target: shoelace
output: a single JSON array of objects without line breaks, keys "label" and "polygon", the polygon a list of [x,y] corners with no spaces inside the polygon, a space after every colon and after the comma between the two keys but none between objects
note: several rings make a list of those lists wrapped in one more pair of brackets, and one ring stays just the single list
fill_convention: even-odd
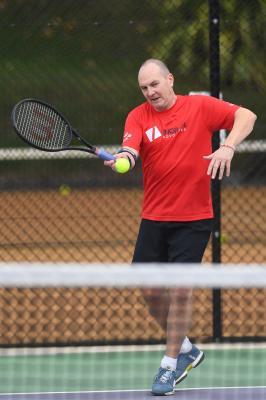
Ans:
[{"label": "shoelace", "polygon": [[165,370],[159,378],[159,382],[160,381],[163,383],[165,383],[171,378],[172,372],[171,370],[166,370],[166,372]]}]

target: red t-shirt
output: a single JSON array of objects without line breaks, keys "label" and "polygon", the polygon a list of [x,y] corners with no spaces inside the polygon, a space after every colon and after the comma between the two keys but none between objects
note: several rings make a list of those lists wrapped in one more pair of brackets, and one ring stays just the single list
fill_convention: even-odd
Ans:
[{"label": "red t-shirt", "polygon": [[130,147],[138,151],[142,160],[144,191],[144,196],[142,212],[142,218],[161,221],[187,221],[212,218],[213,214],[210,189],[210,178],[207,174],[208,160],[203,159],[203,155],[209,155],[212,151],[211,141],[213,132],[223,128],[230,130],[234,122],[234,114],[239,107],[230,103],[206,95],[192,95],[190,96],[177,96],[177,101],[170,109],[160,112],[156,111],[149,103],[145,102],[131,111],[126,119],[123,146]]}]

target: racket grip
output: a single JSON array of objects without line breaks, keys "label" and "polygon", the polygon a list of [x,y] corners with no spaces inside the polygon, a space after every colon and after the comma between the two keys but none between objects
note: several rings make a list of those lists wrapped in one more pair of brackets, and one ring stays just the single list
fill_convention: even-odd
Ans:
[{"label": "racket grip", "polygon": [[107,152],[103,149],[97,149],[96,151],[96,155],[100,158],[107,161],[114,160],[115,160],[115,158],[112,154]]}]

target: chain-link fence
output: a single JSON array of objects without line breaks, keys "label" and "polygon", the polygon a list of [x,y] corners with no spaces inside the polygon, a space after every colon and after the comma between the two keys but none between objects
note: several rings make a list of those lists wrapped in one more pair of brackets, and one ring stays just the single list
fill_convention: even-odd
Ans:
[{"label": "chain-link fence", "polygon": [[[210,91],[209,54],[209,5],[205,0],[187,1],[168,0],[163,2],[150,0],[134,1],[53,1],[14,0],[0,2],[1,24],[1,82],[1,138],[0,216],[1,226],[0,255],[2,261],[105,262],[130,262],[139,224],[139,215],[142,198],[140,162],[130,174],[116,175],[96,159],[83,157],[67,158],[37,156],[21,143],[10,127],[10,113],[14,104],[23,98],[34,97],[50,103],[60,110],[87,140],[115,150],[121,141],[125,117],[131,108],[144,100],[137,86],[137,74],[140,64],[147,58],[154,57],[163,59],[175,76],[175,88],[178,93],[187,94],[192,91]],[[236,154],[233,163],[231,177],[223,181],[221,199],[221,262],[266,262],[265,212],[266,194],[266,163],[264,95],[266,85],[264,72],[265,58],[263,34],[266,11],[264,1],[248,0],[239,6],[239,1],[226,0],[220,6],[220,52],[221,90],[223,98],[251,109],[259,116],[254,132]],[[12,301],[3,295],[16,311],[16,302],[22,303],[21,294],[12,293]],[[211,303],[211,296],[202,293],[198,302],[202,304]],[[211,337],[211,322],[201,329],[204,337]],[[255,310],[259,307],[260,290],[252,297]],[[211,244],[205,254],[205,261],[212,261]],[[34,294],[31,305],[37,302]],[[10,339],[4,338],[2,343],[7,343]],[[227,297],[227,308],[231,304]],[[246,331],[245,336],[253,336]]]}]

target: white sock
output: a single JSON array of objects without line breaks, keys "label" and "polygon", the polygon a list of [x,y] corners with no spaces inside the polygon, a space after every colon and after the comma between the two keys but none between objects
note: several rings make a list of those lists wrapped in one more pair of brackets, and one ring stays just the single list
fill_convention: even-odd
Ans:
[{"label": "white sock", "polygon": [[189,337],[185,337],[185,338],[181,346],[180,353],[186,353],[190,351],[191,351],[192,347],[192,344],[188,338]]},{"label": "white sock", "polygon": [[161,367],[167,369],[175,370],[177,365],[177,359],[169,357],[165,355],[164,356],[161,362]]}]

